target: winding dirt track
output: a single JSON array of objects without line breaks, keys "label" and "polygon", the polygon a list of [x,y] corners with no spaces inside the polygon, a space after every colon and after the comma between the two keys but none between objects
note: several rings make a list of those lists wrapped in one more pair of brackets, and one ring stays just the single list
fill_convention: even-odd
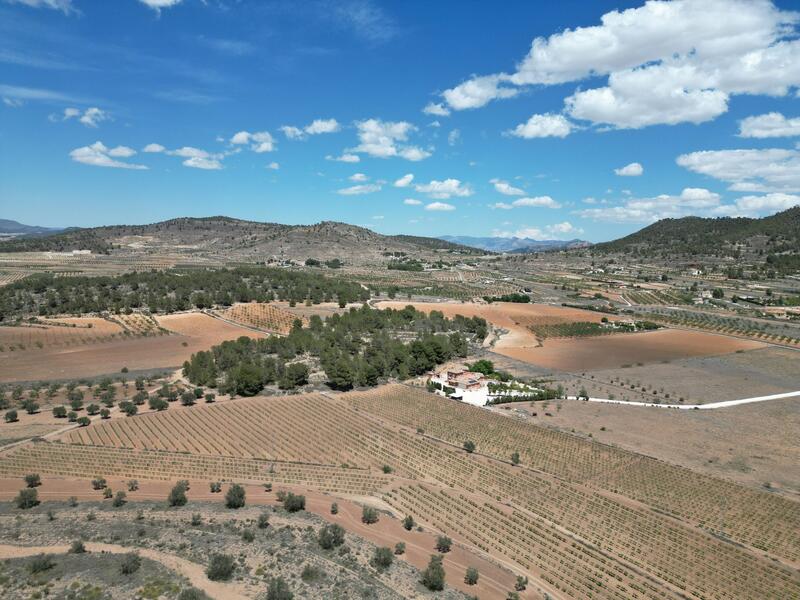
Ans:
[{"label": "winding dirt track", "polygon": [[[120,554],[136,551],[143,557],[157,562],[187,578],[191,585],[201,590],[212,598],[220,600],[247,600],[247,596],[242,593],[242,588],[238,584],[217,582],[211,581],[206,577],[203,566],[170,554],[147,548],[134,548],[111,544],[87,542],[84,547],[90,552]],[[0,559],[21,558],[33,556],[40,554],[63,554],[68,552],[70,546],[28,546],[0,545]]]}]

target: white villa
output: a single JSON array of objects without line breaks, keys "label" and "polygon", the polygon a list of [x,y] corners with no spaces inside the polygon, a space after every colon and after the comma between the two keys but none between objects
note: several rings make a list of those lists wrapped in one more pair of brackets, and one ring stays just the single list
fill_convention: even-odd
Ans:
[{"label": "white villa", "polygon": [[512,396],[532,394],[540,390],[534,387],[518,383],[501,392],[494,392],[490,390],[490,384],[500,384],[494,380],[479,372],[475,372],[457,368],[445,368],[440,371],[436,371],[430,374],[427,382],[434,384],[433,392],[439,395],[480,407],[486,406],[490,401],[501,396]]}]

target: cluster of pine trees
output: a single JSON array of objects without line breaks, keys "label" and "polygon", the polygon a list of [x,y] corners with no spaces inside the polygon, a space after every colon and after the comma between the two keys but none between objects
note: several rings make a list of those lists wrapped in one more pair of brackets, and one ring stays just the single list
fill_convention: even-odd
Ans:
[{"label": "cluster of pine trees", "polygon": [[333,389],[346,390],[358,386],[373,386],[388,378],[404,379],[421,374],[452,358],[468,356],[470,340],[481,342],[487,334],[487,322],[479,317],[468,318],[459,315],[450,320],[437,310],[427,315],[408,306],[401,310],[375,310],[365,304],[360,309],[352,308],[343,314],[330,316],[324,322],[317,316],[312,317],[307,327],[296,321],[289,335],[256,340],[244,337],[215,346],[208,351],[195,353],[183,366],[185,376],[194,384],[212,387],[219,386],[220,392],[248,396],[257,394],[267,385],[277,384],[284,390],[306,383],[309,373],[307,364],[319,365],[326,375],[328,384]]},{"label": "cluster of pine trees", "polygon": [[0,288],[0,321],[34,315],[78,314],[107,311],[119,313],[145,308],[154,313],[163,313],[216,306],[226,306],[239,302],[282,300],[292,302],[302,302],[309,300],[313,303],[336,301],[343,307],[345,303],[369,300],[370,292],[357,283],[300,271],[263,267],[241,267],[230,269],[176,269],[125,274],[116,276],[58,278],[51,274],[38,274]]}]

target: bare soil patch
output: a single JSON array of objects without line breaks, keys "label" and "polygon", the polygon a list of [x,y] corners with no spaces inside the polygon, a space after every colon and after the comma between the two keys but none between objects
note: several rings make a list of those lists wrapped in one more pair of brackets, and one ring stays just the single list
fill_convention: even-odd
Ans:
[{"label": "bare soil patch", "polygon": [[560,410],[549,410],[551,416],[544,418],[541,403],[511,405],[513,409],[537,412],[539,416],[530,418],[533,422],[566,431],[592,436],[596,440],[687,467],[713,476],[726,478],[753,487],[762,488],[767,482],[776,490],[800,498],[800,446],[797,442],[797,433],[800,429],[800,399],[789,398],[767,402],[706,411],[689,411],[634,407],[573,401],[560,401]]},{"label": "bare soil patch", "polygon": [[[264,337],[259,333],[222,321],[201,313],[193,312],[156,317],[160,325],[178,335],[121,339],[67,347],[49,346],[29,351],[0,353],[0,382],[79,378],[119,372],[125,366],[131,371],[142,369],[175,367],[180,365],[195,352],[206,349],[225,340],[235,339],[241,336]],[[79,329],[84,332],[93,330]]]},{"label": "bare soil patch", "polygon": [[596,338],[547,340],[542,347],[496,347],[495,351],[528,362],[553,369],[567,371],[583,371],[637,364],[648,364],[694,356],[718,355],[765,347],[761,343],[704,333],[666,329],[632,334],[617,334]]}]

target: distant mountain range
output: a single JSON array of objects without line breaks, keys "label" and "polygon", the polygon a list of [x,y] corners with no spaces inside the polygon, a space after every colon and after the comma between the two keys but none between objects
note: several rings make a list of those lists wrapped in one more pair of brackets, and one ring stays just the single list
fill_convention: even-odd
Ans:
[{"label": "distant mountain range", "polygon": [[536,240],[528,238],[510,237],[483,237],[461,236],[440,236],[439,239],[450,242],[494,252],[507,253],[526,253],[566,249],[588,247],[591,243],[579,239],[567,240]]},{"label": "distant mountain range", "polygon": [[0,219],[0,235],[26,235],[49,234],[55,233],[63,230],[63,228],[54,228],[37,226],[25,225],[13,220],[4,219]]}]

